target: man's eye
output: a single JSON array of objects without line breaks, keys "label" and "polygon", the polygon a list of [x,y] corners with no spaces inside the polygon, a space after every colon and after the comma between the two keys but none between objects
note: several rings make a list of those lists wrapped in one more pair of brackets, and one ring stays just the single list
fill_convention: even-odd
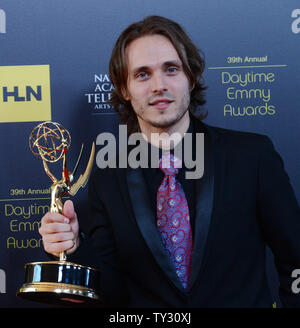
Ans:
[{"label": "man's eye", "polygon": [[176,67],[169,67],[167,70],[167,72],[173,74],[178,72],[178,68]]},{"label": "man's eye", "polygon": [[137,74],[136,77],[136,78],[140,79],[144,79],[148,77],[149,75],[149,74],[145,72],[141,72]]}]

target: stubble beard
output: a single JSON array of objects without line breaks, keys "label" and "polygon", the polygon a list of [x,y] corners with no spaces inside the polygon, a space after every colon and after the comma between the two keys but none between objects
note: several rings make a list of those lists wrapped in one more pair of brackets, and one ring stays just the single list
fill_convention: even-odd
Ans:
[{"label": "stubble beard", "polygon": [[[164,120],[157,121],[145,118],[144,115],[143,115],[146,109],[145,108],[141,106],[137,112],[136,113],[137,117],[153,127],[161,129],[167,129],[171,127],[181,120],[188,110],[189,109],[190,99],[190,95],[189,93],[184,95],[181,102],[179,106],[181,108],[185,108],[184,110],[180,110],[175,117],[167,118]],[[157,117],[164,114],[162,113],[164,112],[161,113],[160,114],[158,110]],[[148,107],[148,105],[145,106]]]}]

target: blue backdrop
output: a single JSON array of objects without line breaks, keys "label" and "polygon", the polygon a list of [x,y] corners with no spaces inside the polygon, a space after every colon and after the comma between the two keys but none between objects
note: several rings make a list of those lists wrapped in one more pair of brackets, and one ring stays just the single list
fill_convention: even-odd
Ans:
[{"label": "blue backdrop", "polygon": [[[298,0],[268,0],[260,1],[218,0],[202,1],[154,0],[150,2],[138,0],[53,0],[49,1],[29,0],[1,0],[0,7],[0,144],[1,149],[0,192],[0,307],[36,307],[41,305],[16,298],[15,293],[24,281],[24,263],[48,259],[43,251],[37,228],[42,215],[48,209],[50,181],[43,170],[41,161],[34,158],[28,147],[28,138],[32,128],[40,122],[49,119],[63,124],[71,133],[72,141],[69,158],[70,170],[74,165],[82,141],[86,144],[82,167],[86,161],[91,143],[100,132],[118,132],[118,119],[112,108],[105,103],[112,89],[108,75],[108,64],[113,45],[121,31],[131,23],[149,15],[158,14],[178,21],[205,54],[206,60],[205,81],[208,86],[206,107],[208,111],[207,124],[238,130],[257,132],[269,135],[283,159],[298,200],[300,196],[299,149],[300,60],[300,5]],[[86,190],[81,190],[75,198],[75,205],[83,221],[86,210]],[[278,301],[276,293],[277,278],[273,268],[272,257],[269,253],[267,266],[270,276],[270,283],[274,293],[274,301]]]}]

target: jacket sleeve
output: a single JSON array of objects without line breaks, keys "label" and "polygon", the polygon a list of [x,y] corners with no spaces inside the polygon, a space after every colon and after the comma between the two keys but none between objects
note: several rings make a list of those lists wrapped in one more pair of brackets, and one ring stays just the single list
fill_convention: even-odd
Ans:
[{"label": "jacket sleeve", "polygon": [[93,174],[89,182],[88,197],[89,216],[85,219],[84,232],[81,236],[81,242],[79,248],[71,255],[70,260],[80,264],[96,268],[101,272],[100,279],[100,296],[104,302],[104,306],[113,307],[126,306],[127,299],[126,284],[124,279],[124,275],[119,264],[118,252],[115,246],[113,230],[110,224],[110,220],[104,205],[99,194],[99,190],[96,186],[100,183],[99,176]]},{"label": "jacket sleeve", "polygon": [[258,182],[259,189],[258,194],[258,214],[266,240],[274,255],[275,264],[278,272],[280,284],[279,289],[279,296],[284,307],[300,307],[300,294],[293,293],[292,288],[292,284],[295,279],[292,275],[293,270],[300,269],[300,212],[298,203],[286,172],[281,158],[274,148],[272,143],[268,137],[264,137],[262,145],[260,155]]}]

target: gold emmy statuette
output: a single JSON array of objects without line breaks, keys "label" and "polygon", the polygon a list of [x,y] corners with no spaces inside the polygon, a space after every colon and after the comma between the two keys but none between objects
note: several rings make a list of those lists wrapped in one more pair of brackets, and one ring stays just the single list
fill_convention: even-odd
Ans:
[{"label": "gold emmy statuette", "polygon": [[[25,277],[26,281],[16,294],[25,299],[51,304],[68,304],[97,303],[101,302],[98,290],[100,274],[99,270],[66,261],[66,252],[61,252],[58,261],[40,262],[29,263],[25,265]],[[72,184],[82,153],[82,146],[75,168],[71,174],[67,169],[66,155],[71,143],[71,138],[69,132],[61,125],[54,122],[47,121],[35,127],[32,131],[29,140],[29,146],[34,155],[42,159],[44,168],[47,174],[53,182],[51,186],[51,201],[50,212],[62,213],[63,206],[62,197],[67,194],[74,196],[77,192],[79,188],[85,186],[91,173],[95,151],[95,146],[93,142],[88,163],[84,173],[80,175],[76,182]],[[59,161],[61,158],[63,162],[62,179],[58,180],[50,171],[47,162],[53,163]]]}]

